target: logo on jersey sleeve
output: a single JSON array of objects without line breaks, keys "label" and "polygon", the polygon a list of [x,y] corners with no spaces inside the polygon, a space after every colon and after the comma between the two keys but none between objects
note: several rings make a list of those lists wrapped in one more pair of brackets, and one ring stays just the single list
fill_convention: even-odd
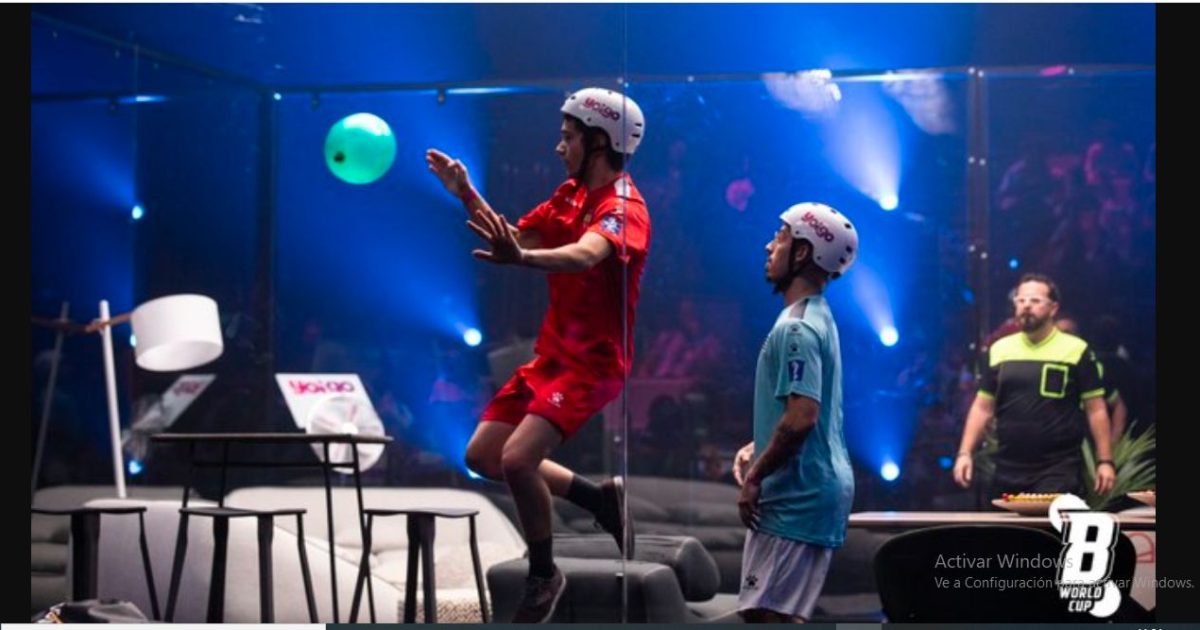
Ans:
[{"label": "logo on jersey sleeve", "polygon": [[623,225],[622,220],[618,217],[614,215],[610,215],[603,218],[600,223],[601,229],[611,234],[616,235],[620,235]]},{"label": "logo on jersey sleeve", "polygon": [[805,362],[801,360],[796,359],[788,361],[789,381],[792,383],[796,383],[802,380],[805,366]]}]

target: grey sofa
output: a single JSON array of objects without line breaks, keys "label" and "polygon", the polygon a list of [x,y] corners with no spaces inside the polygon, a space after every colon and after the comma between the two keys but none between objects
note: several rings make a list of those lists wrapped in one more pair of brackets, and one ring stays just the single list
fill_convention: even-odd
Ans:
[{"label": "grey sofa", "polygon": [[[181,488],[131,490],[129,500],[111,499],[111,487],[95,488],[63,487],[39,493],[39,506],[62,508],[84,505],[138,505],[146,507],[146,529],[160,604],[165,602],[178,524]],[[478,547],[484,567],[524,555],[524,544],[504,514],[478,493],[448,488],[364,488],[364,499],[369,507],[410,508],[428,506],[478,509]],[[225,497],[232,507],[305,508],[305,541],[320,622],[333,621],[330,603],[331,578],[326,537],[324,488],[319,487],[260,487],[236,489]],[[481,620],[465,521],[439,521],[435,546],[439,621],[467,623]],[[118,517],[102,520],[97,574],[98,597],[130,601],[149,616],[150,608],[142,573],[135,518]],[[397,622],[401,617],[406,577],[407,538],[403,519],[387,519],[376,524],[370,573],[380,622]],[[68,598],[67,522],[36,516],[32,526],[31,555],[33,562],[31,615]],[[230,523],[224,618],[227,622],[250,623],[259,621],[256,525],[244,519]],[[212,524],[202,519],[189,520],[187,558],[183,568],[176,622],[204,621],[212,560]],[[299,569],[294,521],[280,520],[275,523],[273,547],[275,618],[277,622],[308,623]],[[340,487],[333,490],[336,519],[334,536],[341,620],[346,620],[362,547],[356,520],[357,510],[354,487]],[[212,504],[194,499],[192,505]]]},{"label": "grey sofa", "polygon": [[[31,615],[69,598],[69,586],[67,574],[69,533],[69,517],[31,514],[31,547],[30,551],[31,577]],[[51,487],[38,490],[34,496],[33,505],[40,508],[65,509],[79,507],[93,499],[115,497],[116,491],[114,485],[73,485]],[[132,498],[151,500],[179,500],[182,496],[182,488],[163,486],[129,486],[127,494]],[[101,528],[106,523],[102,519]]]},{"label": "grey sofa", "polygon": [[[639,541],[645,536],[695,539],[711,559],[716,572],[711,578],[701,576],[707,569],[692,575],[677,575],[692,617],[677,621],[695,621],[715,617],[723,620],[740,586],[742,552],[745,534],[736,505],[739,490],[734,484],[692,479],[631,476],[627,483],[629,509],[634,518]],[[845,545],[835,553],[813,621],[878,623],[883,620],[882,609],[874,579],[873,562],[876,551],[891,534],[850,529]],[[595,534],[598,530],[590,513],[562,499],[556,498],[553,519],[557,557],[565,557],[579,546],[569,541],[580,534]],[[517,523],[515,508],[502,487],[496,487],[488,496]],[[708,600],[687,592],[689,586],[714,578],[716,582],[715,596]],[[611,552],[611,558],[618,558],[615,543],[600,537],[598,546]],[[604,479],[607,475],[587,475],[596,480]]]}]

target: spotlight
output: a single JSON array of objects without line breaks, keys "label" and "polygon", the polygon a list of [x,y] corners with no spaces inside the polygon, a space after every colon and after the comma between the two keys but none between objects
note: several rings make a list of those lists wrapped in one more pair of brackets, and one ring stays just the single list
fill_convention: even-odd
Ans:
[{"label": "spotlight", "polygon": [[886,481],[894,481],[899,477],[900,473],[899,467],[895,463],[887,462],[881,467],[880,472],[882,478]]}]

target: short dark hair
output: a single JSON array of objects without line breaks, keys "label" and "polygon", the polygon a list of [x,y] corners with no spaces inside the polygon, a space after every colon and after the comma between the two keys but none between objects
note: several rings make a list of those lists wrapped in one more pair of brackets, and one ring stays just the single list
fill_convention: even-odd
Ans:
[{"label": "short dark hair", "polygon": [[1034,272],[1023,274],[1014,289],[1014,296],[1016,287],[1029,282],[1037,282],[1047,285],[1049,292],[1049,298],[1055,302],[1060,302],[1059,290],[1055,282],[1048,275]]},{"label": "short dark hair", "polygon": [[[813,245],[809,239],[792,237],[788,254],[788,275],[776,282],[774,291],[780,294],[784,293],[794,278],[798,276],[803,276],[811,282],[823,287],[835,276],[816,264],[812,257],[814,250]],[[806,264],[800,267],[795,266],[798,247],[802,242],[810,246]]]},{"label": "short dark hair", "polygon": [[625,168],[626,155],[613,149],[611,139],[602,128],[585,126],[581,119],[569,114],[564,114],[564,119],[569,120],[583,136],[583,144],[586,152],[592,146],[594,137],[601,136],[606,139],[606,145],[605,158],[610,168],[615,171],[621,171]]}]

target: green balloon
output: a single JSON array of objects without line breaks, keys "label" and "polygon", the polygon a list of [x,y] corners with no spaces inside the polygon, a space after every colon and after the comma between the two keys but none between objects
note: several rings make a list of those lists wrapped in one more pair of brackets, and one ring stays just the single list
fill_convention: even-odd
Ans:
[{"label": "green balloon", "polygon": [[366,184],[376,181],[388,171],[394,162],[396,151],[396,142],[389,125],[382,119],[370,113],[356,113],[343,118],[333,125],[327,135],[324,152],[327,165],[334,175],[350,184]]}]

